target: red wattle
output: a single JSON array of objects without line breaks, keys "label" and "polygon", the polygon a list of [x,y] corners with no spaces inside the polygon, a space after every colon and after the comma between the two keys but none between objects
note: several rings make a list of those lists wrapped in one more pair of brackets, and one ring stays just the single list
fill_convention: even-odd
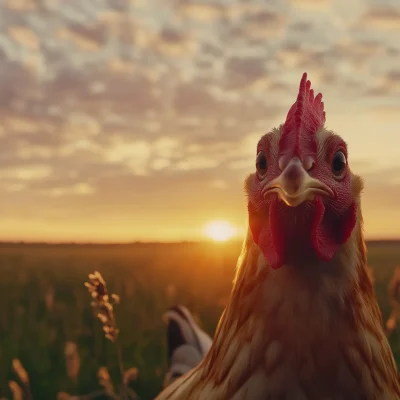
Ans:
[{"label": "red wattle", "polygon": [[283,231],[279,225],[278,198],[274,197],[270,202],[268,220],[266,215],[262,215],[262,211],[258,213],[253,205],[249,202],[248,206],[249,214],[249,224],[254,242],[259,246],[266,260],[271,267],[275,269],[280,268],[284,263],[284,242]]},{"label": "red wattle", "polygon": [[356,223],[357,207],[354,201],[343,215],[332,214],[334,213],[327,214],[324,204],[321,197],[317,196],[314,201],[315,208],[313,221],[311,228],[311,237],[312,245],[317,256],[324,261],[329,261],[331,260],[341,244],[345,243],[349,238]]}]

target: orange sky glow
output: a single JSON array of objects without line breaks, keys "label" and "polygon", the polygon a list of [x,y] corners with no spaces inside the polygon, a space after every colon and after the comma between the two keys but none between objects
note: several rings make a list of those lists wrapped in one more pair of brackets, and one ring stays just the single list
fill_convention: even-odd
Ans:
[{"label": "orange sky glow", "polygon": [[367,238],[400,238],[400,41],[400,3],[396,0],[320,0],[178,1],[150,0],[91,2],[53,0],[39,3],[29,0],[13,0],[0,3],[0,240],[103,242],[196,240],[204,238],[203,227],[212,220],[225,220],[238,229],[234,237],[242,237],[246,227],[246,204],[243,189],[244,178],[253,171],[257,140],[265,133],[285,120],[287,112],[295,100],[301,75],[306,70],[316,92],[323,92],[328,126],[348,142],[350,168],[365,179],[365,188],[362,204]]}]

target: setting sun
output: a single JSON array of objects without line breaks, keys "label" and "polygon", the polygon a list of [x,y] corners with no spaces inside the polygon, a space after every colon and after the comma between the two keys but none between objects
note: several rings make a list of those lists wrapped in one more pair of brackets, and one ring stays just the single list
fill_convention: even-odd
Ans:
[{"label": "setting sun", "polygon": [[230,239],[237,234],[237,229],[230,223],[227,221],[222,220],[218,221],[211,221],[204,227],[203,232],[205,235],[215,241],[220,241],[218,242],[226,241]]}]

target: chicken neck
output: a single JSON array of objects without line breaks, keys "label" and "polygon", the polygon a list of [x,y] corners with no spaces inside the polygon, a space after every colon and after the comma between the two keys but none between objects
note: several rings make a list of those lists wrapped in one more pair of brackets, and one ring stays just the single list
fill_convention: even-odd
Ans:
[{"label": "chicken neck", "polygon": [[[359,392],[361,396],[376,386],[384,395],[382,382],[393,378],[392,389],[398,390],[398,381],[396,367],[382,327],[382,318],[367,271],[365,247],[361,227],[356,227],[350,239],[342,247],[332,261],[310,264],[287,265],[275,270],[270,268],[249,234],[243,246],[229,303],[222,316],[211,348],[201,365],[201,382],[220,388],[222,398],[260,398],[267,393],[285,393],[295,398],[301,398],[300,393],[309,398],[316,396],[330,396],[335,392],[342,399],[344,393],[355,399],[354,394]],[[369,388],[362,388],[360,381]]]}]

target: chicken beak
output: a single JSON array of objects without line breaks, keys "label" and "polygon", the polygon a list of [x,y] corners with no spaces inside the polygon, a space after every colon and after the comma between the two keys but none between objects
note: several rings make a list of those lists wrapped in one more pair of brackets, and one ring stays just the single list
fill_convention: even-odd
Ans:
[{"label": "chicken beak", "polygon": [[277,193],[282,201],[284,201],[289,207],[296,207],[306,201],[311,201],[318,195],[332,198],[334,195],[333,191],[325,184],[319,180],[311,177],[304,168],[301,162],[298,158],[293,158],[277,178],[270,182],[264,187],[263,192],[264,197],[271,193]]}]

